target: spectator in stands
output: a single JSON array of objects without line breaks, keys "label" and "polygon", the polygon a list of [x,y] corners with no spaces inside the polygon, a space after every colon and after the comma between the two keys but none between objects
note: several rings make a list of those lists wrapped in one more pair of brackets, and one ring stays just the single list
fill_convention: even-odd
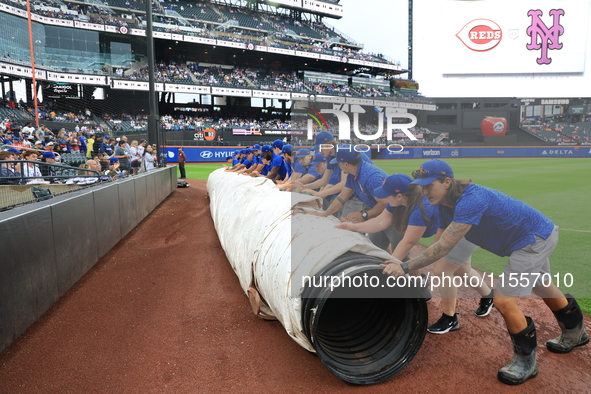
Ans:
[{"label": "spectator in stands", "polygon": [[119,159],[115,157],[113,157],[109,159],[108,169],[104,172],[105,175],[110,177],[114,179],[118,179],[119,177]]},{"label": "spectator in stands", "polygon": [[19,163],[17,168],[18,172],[22,173],[24,177],[28,177],[30,178],[25,180],[27,184],[33,183],[37,183],[44,180],[38,165],[32,162],[38,161],[38,152],[33,150],[27,150],[23,152],[23,159],[30,162],[23,163]]},{"label": "spectator in stands", "polygon": [[96,151],[94,149],[94,145],[95,141],[94,136],[94,132],[89,130],[88,134],[88,138],[86,140],[86,157],[91,158]]},{"label": "spectator in stands", "polygon": [[[102,141],[98,151],[99,155],[101,154],[105,154],[109,157],[112,157],[114,153],[110,143],[110,137],[105,135],[102,139],[104,141]],[[98,142],[101,139],[97,139]]]},{"label": "spectator in stands", "polygon": [[70,151],[74,153],[80,151],[80,142],[78,138],[78,133],[76,132],[72,132],[68,140],[70,147]]},{"label": "spectator in stands", "polygon": [[151,146],[147,146],[144,152],[143,158],[142,161],[142,167],[143,171],[141,172],[146,172],[154,169],[155,167],[155,161],[156,159],[154,155],[153,157],[154,150]]},{"label": "spectator in stands", "polygon": [[34,133],[35,129],[32,125],[32,123],[31,122],[27,122],[23,128],[22,131],[23,133],[30,134],[30,135]]},{"label": "spectator in stands", "polygon": [[35,126],[34,128],[33,135],[35,136],[36,140],[36,141],[40,141],[44,142],[44,135],[43,128],[39,126]]},{"label": "spectator in stands", "polygon": [[70,153],[70,147],[68,138],[66,130],[62,128],[58,133],[57,137],[57,141],[59,148],[59,152],[62,153]]},{"label": "spectator in stands", "polygon": [[131,154],[130,161],[132,172],[133,175],[137,174],[141,164],[141,157],[139,153],[139,148],[138,150],[139,145],[137,140],[133,140],[130,145],[130,152]]},{"label": "spectator in stands", "polygon": [[[14,179],[0,179],[0,184],[5,185],[16,185],[21,183],[21,173],[17,171],[17,163],[0,163],[0,178],[16,178]],[[11,150],[0,151],[0,161],[16,161],[18,158],[18,154]]]},{"label": "spectator in stands", "polygon": [[41,162],[48,164],[43,164],[39,165],[40,172],[45,178],[43,179],[48,179],[50,183],[61,183],[56,180],[53,176],[55,175],[53,168],[51,165],[56,163],[56,157],[53,152],[45,151],[47,152],[43,152]]},{"label": "spectator in stands", "polygon": [[96,171],[101,171],[101,167],[99,163],[96,160],[92,159],[91,160],[87,160],[84,164],[85,168]]},{"label": "spectator in stands", "polygon": [[126,152],[125,148],[126,142],[121,138],[115,149],[114,153],[114,157],[119,158],[119,166],[121,171],[125,171],[129,172],[131,171],[131,167],[129,159],[130,159],[131,155]]}]

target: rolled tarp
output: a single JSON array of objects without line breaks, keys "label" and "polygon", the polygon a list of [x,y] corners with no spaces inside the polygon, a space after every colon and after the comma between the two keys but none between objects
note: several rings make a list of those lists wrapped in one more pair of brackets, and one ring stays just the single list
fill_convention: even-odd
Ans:
[{"label": "rolled tarp", "polygon": [[[272,181],[261,178],[254,178],[218,169],[210,174],[207,182],[212,218],[222,246],[244,292],[250,299],[255,313],[262,318],[279,320],[288,334],[302,347],[318,354],[325,365],[340,378],[358,384],[368,384],[386,379],[404,367],[420,347],[426,331],[427,315],[425,301],[419,298],[395,296],[396,290],[383,285],[384,277],[379,266],[382,261],[392,258],[390,254],[372,244],[365,235],[335,228],[339,221],[332,216],[327,218],[310,215],[307,211],[320,209],[322,200],[312,196],[278,190]],[[380,280],[381,287],[335,288],[336,279],[369,276]]]}]

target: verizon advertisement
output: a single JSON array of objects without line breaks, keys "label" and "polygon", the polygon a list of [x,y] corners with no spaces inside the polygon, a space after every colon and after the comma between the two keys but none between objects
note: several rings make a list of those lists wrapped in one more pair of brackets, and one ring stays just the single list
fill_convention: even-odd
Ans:
[{"label": "verizon advertisement", "polygon": [[494,1],[450,1],[428,2],[428,10],[421,10],[422,2],[416,2],[417,19],[422,28],[415,28],[415,42],[421,42],[431,49],[431,60],[442,59],[437,64],[437,71],[444,75],[465,74],[505,74],[584,73],[587,43],[591,31],[589,27],[589,0],[557,1],[518,1],[496,0]]}]

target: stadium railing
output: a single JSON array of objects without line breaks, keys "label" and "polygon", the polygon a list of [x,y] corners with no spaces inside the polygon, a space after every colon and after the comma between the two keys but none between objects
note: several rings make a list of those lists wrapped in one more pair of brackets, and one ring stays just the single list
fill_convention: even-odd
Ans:
[{"label": "stadium railing", "polygon": [[0,161],[0,166],[4,167],[19,164],[23,165],[28,163],[32,163],[36,166],[46,166],[56,175],[42,175],[43,181],[37,181],[38,176],[24,176],[20,174],[17,176],[0,176],[0,212],[5,211],[23,205],[37,202],[60,195],[69,193],[100,184],[105,181],[110,181],[111,179],[100,174],[99,171],[70,166],[69,165],[45,163],[37,161],[16,160],[14,161]]}]

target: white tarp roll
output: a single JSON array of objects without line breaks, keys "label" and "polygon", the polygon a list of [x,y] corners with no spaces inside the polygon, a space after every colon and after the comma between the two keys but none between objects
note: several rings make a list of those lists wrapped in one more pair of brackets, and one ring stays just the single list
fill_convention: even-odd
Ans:
[{"label": "white tarp roll", "polygon": [[371,243],[368,238],[361,234],[334,228],[340,222],[332,216],[326,218],[305,214],[302,210],[321,209],[321,199],[307,195],[279,191],[272,181],[261,178],[254,178],[225,171],[221,168],[211,173],[207,182],[212,218],[222,246],[231,265],[238,277],[242,288],[248,296],[250,287],[255,287],[270,309],[266,314],[280,321],[290,336],[305,349],[313,352],[314,348],[304,334],[301,319],[301,303],[300,298],[303,288],[302,277],[314,275],[340,256],[349,251],[376,257],[383,260],[392,259],[391,255]]}]

